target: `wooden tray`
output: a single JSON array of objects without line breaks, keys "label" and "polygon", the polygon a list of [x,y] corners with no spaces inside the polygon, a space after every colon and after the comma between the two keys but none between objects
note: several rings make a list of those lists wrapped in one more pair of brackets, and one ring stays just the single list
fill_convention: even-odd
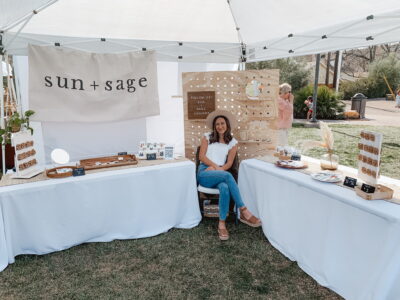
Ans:
[{"label": "wooden tray", "polygon": [[[58,167],[46,170],[46,176],[50,178],[64,178],[72,176],[73,170],[77,168],[78,167],[72,166],[61,166],[63,167]],[[58,169],[71,169],[71,171],[70,172],[58,173],[57,172]]]},{"label": "wooden tray", "polygon": [[274,164],[277,166],[282,168],[291,169],[303,169],[308,167],[307,163],[299,161],[294,161],[299,163],[301,162],[304,165],[300,166],[293,166],[285,164],[282,164],[281,161],[278,161]]},{"label": "wooden tray", "polygon": [[282,155],[278,153],[274,153],[274,156],[278,158],[280,159],[278,160],[291,160],[291,156],[288,156]]},{"label": "wooden tray", "polygon": [[390,188],[383,185],[377,185],[374,193],[366,193],[358,186],[355,187],[356,193],[359,196],[367,200],[377,200],[392,199],[394,193],[393,189]]},{"label": "wooden tray", "polygon": [[138,162],[135,155],[118,155],[114,156],[111,156],[95,158],[80,160],[80,167],[82,167],[86,170],[98,169],[103,168],[116,167],[130,165],[136,165]]}]

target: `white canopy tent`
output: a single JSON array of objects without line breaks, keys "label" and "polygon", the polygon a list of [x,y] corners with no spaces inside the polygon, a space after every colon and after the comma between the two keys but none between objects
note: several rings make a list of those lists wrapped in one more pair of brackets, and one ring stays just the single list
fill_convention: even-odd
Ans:
[{"label": "white canopy tent", "polygon": [[[159,77],[165,86],[159,87],[161,103],[165,96],[164,110],[169,112],[163,116],[163,104],[161,104],[161,116],[148,118],[164,122],[173,122],[174,130],[179,131],[178,120],[172,120],[169,114],[183,105],[170,102],[172,95],[180,93],[177,78],[181,71],[205,71],[211,69],[202,65],[175,64],[170,62],[199,63],[239,63],[305,55],[400,41],[400,0],[305,0],[301,1],[285,0],[116,0],[0,0],[0,50],[8,55],[26,56],[28,44],[51,45],[94,52],[156,51],[158,59],[164,65],[159,65]],[[113,141],[121,140],[117,134],[136,134],[131,143],[137,143],[139,137],[146,138],[146,126],[156,133],[152,136],[162,139],[167,135],[167,126],[145,125],[147,120],[133,120],[116,124],[87,125],[72,124],[44,124],[45,148],[49,152],[49,144],[71,147],[70,137],[75,137],[74,133],[79,131],[80,137],[78,144],[86,157],[92,149],[98,151],[106,143],[112,146]],[[27,65],[26,58],[18,58],[14,70],[17,78],[26,83]],[[21,98],[27,97],[27,87],[21,83],[20,90]],[[114,147],[104,151],[114,152],[123,149]],[[92,142],[89,149],[83,149],[90,138]],[[92,139],[92,132],[97,133],[96,140]],[[2,87],[0,85],[0,98],[2,99]],[[56,140],[62,131],[61,140]]]},{"label": "white canopy tent", "polygon": [[54,45],[97,52],[119,52],[136,50],[140,51],[152,49],[157,50],[159,61],[173,61],[237,63],[243,59],[254,61],[309,54],[395,42],[399,41],[400,29],[400,2],[396,0],[335,0],[316,1],[312,0],[297,1],[285,0],[280,1],[266,0],[178,0],[171,1],[159,0],[110,1],[101,0],[1,0],[0,5],[0,29],[3,33],[3,46],[10,55],[26,55],[28,43],[47,45]]},{"label": "white canopy tent", "polygon": [[[161,0],[113,0],[0,0],[0,46],[7,55],[26,56],[28,44],[51,45],[93,52],[119,52],[156,50],[158,61],[192,63],[235,63],[304,55],[399,41],[400,31],[400,2],[396,0],[326,0],[320,1],[310,0],[298,1],[282,0],[278,2],[271,0],[178,0],[171,1]],[[164,65],[166,69],[172,70],[175,79],[180,74],[178,66]],[[179,86],[167,88],[170,92],[164,99],[171,99],[172,90],[176,90],[176,94],[180,95]],[[187,71],[207,70],[209,68],[191,65],[193,69],[183,68]],[[24,88],[20,82],[21,105],[24,106]],[[146,121],[137,119],[136,128],[146,126]],[[141,140],[146,137],[142,127]],[[22,78],[26,72],[18,72]],[[149,126],[155,132],[156,125]],[[113,128],[106,124],[103,128]],[[165,78],[169,78],[164,71]]]}]

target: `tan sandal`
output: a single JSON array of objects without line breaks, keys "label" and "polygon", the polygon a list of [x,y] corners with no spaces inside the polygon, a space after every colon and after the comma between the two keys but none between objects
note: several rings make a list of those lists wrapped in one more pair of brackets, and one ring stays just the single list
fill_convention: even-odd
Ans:
[{"label": "tan sandal", "polygon": [[218,232],[219,238],[221,241],[225,241],[229,239],[229,234],[226,228],[225,229],[219,228],[218,227]]},{"label": "tan sandal", "polygon": [[[252,214],[250,218],[246,218],[243,214],[243,211],[249,210],[246,208],[242,209],[240,209],[240,216],[239,220],[243,223],[244,223],[252,227],[260,227],[261,225],[261,220],[257,218],[253,215]],[[251,214],[250,211],[249,213]]]}]

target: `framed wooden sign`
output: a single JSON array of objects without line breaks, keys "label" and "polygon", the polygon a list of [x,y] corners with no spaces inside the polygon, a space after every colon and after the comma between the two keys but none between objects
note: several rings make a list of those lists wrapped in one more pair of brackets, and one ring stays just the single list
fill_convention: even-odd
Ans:
[{"label": "framed wooden sign", "polygon": [[193,92],[187,92],[188,106],[188,119],[194,120],[197,119],[206,119],[209,113],[215,111],[215,91],[197,91]]}]

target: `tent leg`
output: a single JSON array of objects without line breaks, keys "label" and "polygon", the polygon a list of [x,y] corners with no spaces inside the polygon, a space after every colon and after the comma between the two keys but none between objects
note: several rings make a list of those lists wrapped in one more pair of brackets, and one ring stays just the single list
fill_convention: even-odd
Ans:
[{"label": "tent leg", "polygon": [[20,91],[21,87],[19,76],[17,76],[17,71],[16,73],[17,65],[17,64],[13,56],[13,74],[14,78],[15,86],[14,85],[16,96],[16,104],[17,112],[21,114],[19,115],[22,115],[22,108],[21,89]]},{"label": "tent leg", "polygon": [[10,104],[13,103],[15,104],[16,111],[22,115],[22,111],[21,113],[18,109],[18,102],[15,88],[14,84],[15,76],[15,69],[13,76],[9,75],[11,74],[11,70],[10,66],[11,66],[10,60],[8,55],[6,55],[7,66],[8,78],[8,89],[9,93],[7,93],[11,96],[10,99]]},{"label": "tent leg", "polygon": [[318,85],[319,79],[320,58],[320,54],[317,54],[316,59],[315,79],[314,83],[313,100],[313,110],[311,122],[317,122],[316,116],[317,102]]},{"label": "tent leg", "polygon": [[341,49],[339,52],[338,66],[337,71],[337,79],[335,89],[336,93],[340,92],[339,91],[340,74],[341,73],[342,57],[343,52]]},{"label": "tent leg", "polygon": [[339,57],[340,51],[336,51],[335,54],[335,59],[334,70],[333,87],[336,89],[337,80],[338,76],[338,71]]},{"label": "tent leg", "polygon": [[[4,129],[5,128],[4,111],[4,97],[3,80],[3,76],[2,65],[0,68],[0,128]],[[1,143],[2,151],[2,158],[1,156],[2,162],[2,173],[4,176],[5,172],[5,138],[3,135],[3,142]],[[2,63],[3,59],[3,55],[0,55],[0,66]]]}]

